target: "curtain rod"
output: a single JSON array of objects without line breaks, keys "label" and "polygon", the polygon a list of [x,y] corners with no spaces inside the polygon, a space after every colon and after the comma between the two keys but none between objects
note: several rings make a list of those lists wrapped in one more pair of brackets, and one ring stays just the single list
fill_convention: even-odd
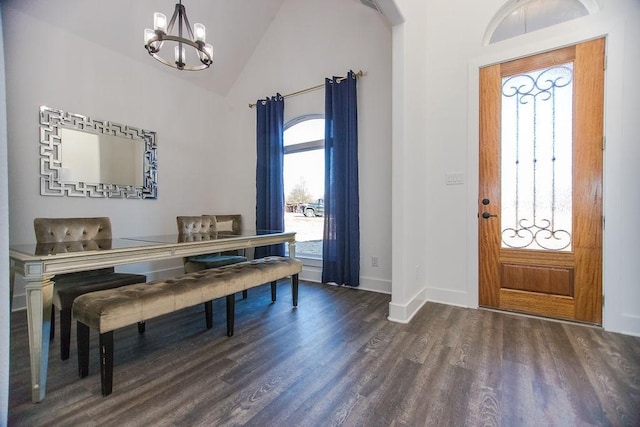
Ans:
[{"label": "curtain rod", "polygon": [[[317,90],[322,88],[326,85],[325,84],[322,84],[303,89],[298,91],[283,95],[283,98],[286,98],[298,95]],[[361,70],[357,71],[359,72],[354,73],[356,77],[362,77],[365,73]],[[252,108],[257,105],[254,103],[250,103],[248,104],[249,108]],[[339,82],[347,78],[348,77],[340,77],[336,80]]]}]

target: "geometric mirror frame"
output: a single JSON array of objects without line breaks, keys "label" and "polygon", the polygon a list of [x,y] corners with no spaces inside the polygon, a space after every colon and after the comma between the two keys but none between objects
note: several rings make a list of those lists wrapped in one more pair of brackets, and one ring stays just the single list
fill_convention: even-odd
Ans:
[{"label": "geometric mirror frame", "polygon": [[40,169],[41,195],[104,198],[157,199],[157,152],[156,133],[131,126],[95,119],[82,115],[48,107],[40,106]]}]

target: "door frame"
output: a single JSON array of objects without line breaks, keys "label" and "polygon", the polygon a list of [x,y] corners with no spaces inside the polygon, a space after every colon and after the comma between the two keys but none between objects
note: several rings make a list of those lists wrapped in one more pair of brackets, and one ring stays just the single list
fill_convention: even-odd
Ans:
[{"label": "door frame", "polygon": [[[607,141],[607,148],[603,155],[603,213],[606,219],[614,206],[622,206],[622,197],[617,186],[622,178],[614,166],[621,155],[612,142],[621,140],[621,125],[615,116],[622,113],[622,82],[623,76],[622,53],[624,45],[624,26],[622,22],[600,22],[574,32],[568,31],[563,35],[560,29],[565,25],[552,27],[482,48],[479,56],[470,60],[468,70],[467,174],[467,305],[476,309],[479,305],[479,260],[478,237],[479,157],[479,68],[557,49],[602,37],[606,37],[606,56],[621,59],[615,62],[606,60],[604,107],[604,134]],[[603,300],[602,327],[616,330],[616,324],[619,324],[622,284],[618,274],[621,267],[618,260],[607,255],[615,252],[615,240],[620,239],[623,232],[622,227],[608,226],[603,229],[602,247],[603,257],[603,276],[602,284]]]}]

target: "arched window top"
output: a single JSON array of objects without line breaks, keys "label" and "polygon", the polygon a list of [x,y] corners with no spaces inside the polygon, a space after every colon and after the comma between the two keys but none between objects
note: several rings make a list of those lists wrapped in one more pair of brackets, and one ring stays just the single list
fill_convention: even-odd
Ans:
[{"label": "arched window top", "polygon": [[601,10],[597,0],[509,0],[496,14],[487,28],[484,39],[484,46],[534,31],[594,13]]},{"label": "arched window top", "polygon": [[296,117],[285,124],[284,135],[284,146],[293,145],[313,141],[324,140],[324,116],[320,114],[311,114],[307,115]]}]

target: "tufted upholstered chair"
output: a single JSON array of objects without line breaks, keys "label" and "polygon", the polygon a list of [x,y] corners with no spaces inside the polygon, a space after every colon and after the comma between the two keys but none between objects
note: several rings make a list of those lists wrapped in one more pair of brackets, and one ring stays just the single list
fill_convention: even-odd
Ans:
[{"label": "tufted upholstered chair", "polygon": [[[177,216],[177,224],[180,241],[198,241],[215,239],[220,234],[239,233],[241,229],[241,215],[203,215],[199,216]],[[184,258],[184,265],[186,273],[247,261],[247,258],[235,251],[228,251],[201,255]]]},{"label": "tufted upholstered chair", "polygon": [[[103,250],[110,249],[112,236],[110,219],[106,217],[96,217],[92,218],[35,218],[34,224],[37,246],[36,250],[39,255],[68,252]],[[86,293],[101,290],[114,288],[129,284],[146,282],[146,275],[123,273],[116,273],[113,267],[56,275],[54,279],[53,306],[60,311],[61,359],[69,359],[71,319],[71,310],[75,298]],[[55,335],[55,309],[52,309],[51,324],[51,340]]]},{"label": "tufted upholstered chair", "polygon": [[[231,215],[212,215],[190,216],[177,216],[177,224],[180,241],[197,241],[215,239],[221,234],[229,234],[238,233],[242,230],[241,215],[237,214]],[[210,268],[215,268],[240,262],[247,261],[247,258],[243,255],[241,251],[227,251],[221,252],[194,256],[183,258],[185,271],[187,273]],[[243,298],[247,298],[247,292],[245,289],[242,293]]]}]

